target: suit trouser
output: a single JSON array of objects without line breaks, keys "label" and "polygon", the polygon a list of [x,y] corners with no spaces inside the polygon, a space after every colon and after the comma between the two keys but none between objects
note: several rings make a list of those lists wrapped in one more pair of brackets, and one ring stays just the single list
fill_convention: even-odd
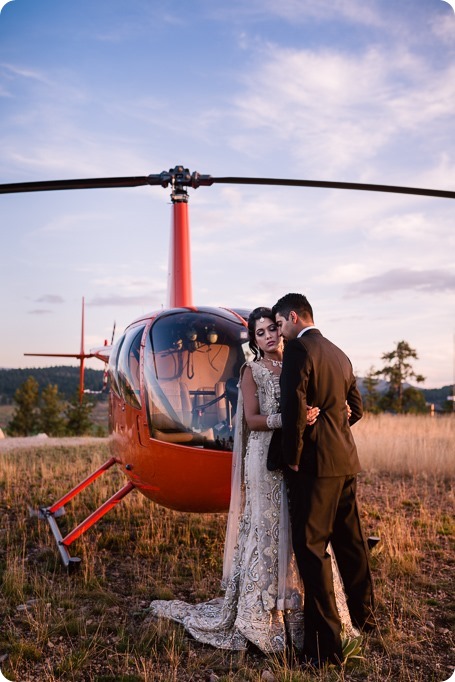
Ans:
[{"label": "suit trouser", "polygon": [[287,469],[286,474],[289,491],[293,547],[305,591],[304,604],[304,625],[305,629],[304,652],[308,656],[331,660],[342,659],[341,642],[341,624],[334,593],[331,559],[326,546],[331,542],[344,586],[349,611],[354,624],[361,628],[370,621],[373,607],[373,593],[369,561],[369,550],[362,531],[356,498],[356,476],[326,477],[313,477],[301,471],[297,472]]}]

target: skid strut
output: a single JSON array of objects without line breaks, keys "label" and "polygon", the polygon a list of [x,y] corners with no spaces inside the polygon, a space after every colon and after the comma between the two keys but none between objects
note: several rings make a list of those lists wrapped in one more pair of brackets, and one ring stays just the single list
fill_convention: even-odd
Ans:
[{"label": "skid strut", "polygon": [[117,462],[116,457],[112,457],[102,465],[98,469],[67,493],[51,506],[40,508],[40,516],[48,521],[50,527],[56,541],[64,565],[68,568],[74,567],[80,563],[80,558],[70,556],[68,549],[72,542],[78,538],[124,498],[128,494],[135,488],[133,483],[129,482],[113,495],[97,509],[93,512],[83,521],[64,537],[62,536],[56,520],[56,518],[63,509],[64,504],[71,500]]}]

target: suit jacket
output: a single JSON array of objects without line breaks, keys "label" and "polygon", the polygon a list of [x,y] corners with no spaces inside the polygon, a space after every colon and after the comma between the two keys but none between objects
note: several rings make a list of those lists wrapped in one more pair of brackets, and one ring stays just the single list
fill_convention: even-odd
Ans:
[{"label": "suit jacket", "polygon": [[[358,473],[361,468],[350,426],[359,420],[363,413],[362,400],[349,358],[316,329],[311,329],[300,337],[287,343],[284,350],[282,371],[280,383],[281,387],[282,437],[283,459],[286,464],[298,464],[301,470],[314,476],[340,476]],[[319,407],[321,411],[315,424],[307,427],[307,404]],[[353,413],[348,421],[346,399]]]}]

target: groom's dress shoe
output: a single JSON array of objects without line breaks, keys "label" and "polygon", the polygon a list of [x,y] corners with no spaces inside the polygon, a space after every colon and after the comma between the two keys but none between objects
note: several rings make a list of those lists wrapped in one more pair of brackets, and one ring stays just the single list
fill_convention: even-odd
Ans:
[{"label": "groom's dress shoe", "polygon": [[328,657],[318,658],[306,655],[301,655],[299,658],[299,663],[303,668],[307,668],[320,669],[327,665],[334,665],[338,667],[342,664],[336,656],[332,658]]},{"label": "groom's dress shoe", "polygon": [[371,633],[377,630],[377,625],[374,618],[370,615],[367,619],[358,620],[354,618],[352,619],[353,623],[361,632],[366,634]]},{"label": "groom's dress shoe", "polygon": [[373,611],[370,607],[361,612],[357,614],[351,613],[351,619],[355,627],[365,634],[373,632],[377,629],[377,624],[375,616]]}]

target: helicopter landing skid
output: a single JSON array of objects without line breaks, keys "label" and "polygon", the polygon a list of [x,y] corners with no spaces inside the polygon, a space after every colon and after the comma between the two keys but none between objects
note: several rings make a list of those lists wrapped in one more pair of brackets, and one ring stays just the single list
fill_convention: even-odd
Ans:
[{"label": "helicopter landing skid", "polygon": [[69,570],[76,568],[80,563],[80,558],[70,556],[68,548],[74,540],[75,540],[93,525],[124,498],[128,494],[135,488],[135,485],[130,481],[93,512],[83,521],[63,538],[56,520],[57,517],[65,513],[64,508],[64,504],[73,498],[89,485],[97,478],[117,462],[116,458],[112,457],[94,472],[85,479],[51,506],[47,507],[41,507],[38,513],[33,514],[47,520],[56,541],[64,566]]},{"label": "helicopter landing skid", "polygon": [[39,513],[39,517],[47,520],[56,541],[59,552],[63,563],[66,568],[71,571],[77,568],[82,560],[78,557],[71,557],[67,548],[63,543],[63,538],[54,516],[49,510],[49,508],[40,508]]}]

